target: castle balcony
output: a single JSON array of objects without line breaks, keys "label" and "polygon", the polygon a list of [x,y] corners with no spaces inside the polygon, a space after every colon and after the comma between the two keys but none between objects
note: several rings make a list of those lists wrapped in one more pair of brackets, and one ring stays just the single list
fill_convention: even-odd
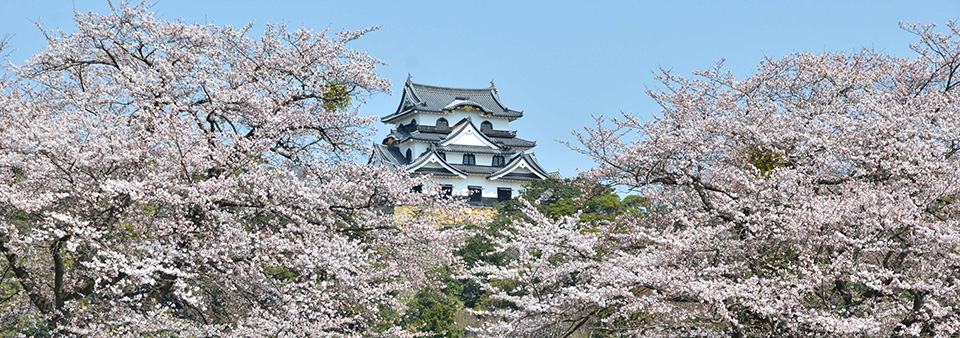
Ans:
[{"label": "castle balcony", "polygon": [[[449,127],[426,125],[419,125],[411,126],[407,125],[402,127],[401,130],[405,132],[410,132],[415,130],[424,133],[441,133],[446,134],[452,131],[453,127]],[[490,137],[511,138],[516,137],[516,131],[506,130],[499,130],[489,129],[487,130],[479,130],[484,134]]]},{"label": "castle balcony", "polygon": [[418,125],[412,126],[408,125],[403,127],[407,132],[415,130],[425,133],[442,133],[446,134],[451,132],[453,128],[448,126],[444,127],[442,126],[422,125]]}]

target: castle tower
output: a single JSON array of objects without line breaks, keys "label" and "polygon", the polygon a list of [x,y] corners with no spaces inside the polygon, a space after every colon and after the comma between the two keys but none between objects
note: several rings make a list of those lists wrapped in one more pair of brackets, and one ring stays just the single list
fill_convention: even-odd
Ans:
[{"label": "castle tower", "polygon": [[533,180],[545,179],[549,176],[538,163],[533,153],[528,151],[535,147],[535,142],[516,137],[516,131],[510,130],[509,123],[523,116],[521,111],[509,109],[502,104],[492,81],[490,88],[476,89],[466,89],[431,86],[414,83],[408,78],[404,86],[400,104],[395,113],[382,117],[381,121],[395,126],[381,144],[374,144],[371,163],[381,165],[392,165],[402,168],[412,174],[432,174],[433,179],[439,182],[447,194],[467,195],[472,205],[489,205],[496,200],[507,200],[516,196],[522,185]]}]

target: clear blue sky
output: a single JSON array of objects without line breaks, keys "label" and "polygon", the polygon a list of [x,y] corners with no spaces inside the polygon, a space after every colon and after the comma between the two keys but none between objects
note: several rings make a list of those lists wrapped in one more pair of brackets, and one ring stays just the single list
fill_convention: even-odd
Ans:
[{"label": "clear blue sky", "polygon": [[[376,94],[361,108],[362,114],[383,116],[394,111],[399,101],[399,92],[409,72],[417,83],[458,87],[487,87],[493,78],[505,105],[525,112],[525,117],[513,123],[520,137],[537,141],[536,153],[542,165],[549,170],[559,170],[568,177],[593,166],[591,159],[573,152],[554,140],[572,140],[570,131],[593,123],[591,115],[615,115],[623,111],[649,119],[659,108],[644,92],[647,87],[658,88],[651,72],[661,67],[683,74],[709,67],[722,58],[739,79],[750,75],[764,55],[778,57],[797,52],[850,51],[869,48],[910,57],[908,45],[917,39],[898,28],[898,21],[940,23],[960,17],[960,1],[798,1],[789,3],[776,1],[611,1],[594,3],[563,1],[433,1],[429,2],[297,1],[158,0],[153,8],[162,18],[235,25],[280,22],[322,30],[357,29],[378,24],[383,27],[352,45],[388,62],[380,74],[392,81],[394,95]],[[107,12],[106,0],[3,0],[0,4],[0,35],[13,34],[11,45],[16,49],[10,60],[18,63],[39,50],[44,42],[34,23],[72,30],[72,10]],[[382,125],[378,135],[385,135],[389,128]]]}]

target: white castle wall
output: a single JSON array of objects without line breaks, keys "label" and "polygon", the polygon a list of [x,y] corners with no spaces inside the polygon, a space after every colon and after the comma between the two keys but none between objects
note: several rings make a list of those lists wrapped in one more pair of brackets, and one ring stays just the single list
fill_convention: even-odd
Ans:
[{"label": "white castle wall", "polygon": [[411,160],[415,159],[426,151],[429,145],[428,143],[420,142],[406,142],[397,146],[402,154],[405,155],[407,150],[410,149],[412,152],[412,156]]},{"label": "white castle wall", "polygon": [[499,180],[493,181],[486,180],[485,175],[470,175],[465,179],[441,177],[433,177],[434,180],[441,184],[449,184],[453,186],[454,194],[461,196],[468,196],[468,186],[482,186],[482,197],[493,198],[497,197],[498,188],[512,188],[512,197],[517,197],[520,191],[523,187],[524,182],[511,182]]},{"label": "white castle wall", "polygon": [[416,119],[418,125],[425,125],[434,126],[439,118],[446,118],[451,127],[456,123],[469,116],[478,129],[483,121],[488,121],[492,123],[493,129],[500,130],[509,130],[509,120],[501,118],[496,118],[482,117],[478,111],[470,111],[456,110],[451,113],[436,114],[434,113],[418,113],[399,120],[395,122],[397,125],[401,124],[405,125],[409,124],[412,120]]},{"label": "white castle wall", "polygon": [[[479,186],[483,189],[482,196],[486,198],[498,198],[498,188],[511,188],[513,197],[517,197],[525,182],[517,182],[501,180],[486,180],[486,174],[470,174],[466,179],[445,177],[432,177],[437,183],[453,185],[454,195],[467,196],[469,192],[468,186]],[[500,118],[492,118],[482,117],[478,111],[469,111],[457,110],[451,113],[438,114],[428,113],[420,113],[395,121],[396,126],[410,124],[412,120],[416,119],[418,125],[434,126],[439,118],[446,118],[451,127],[463,118],[469,117],[478,129],[483,121],[491,121],[494,130],[509,130],[509,120]],[[414,159],[426,151],[430,144],[426,142],[414,141],[398,145],[401,153],[405,154],[407,149],[411,150]],[[482,154],[474,153],[476,165],[487,166],[492,165],[493,154]],[[463,164],[463,152],[446,152],[446,162],[453,164]],[[518,168],[517,173],[529,172],[529,170]],[[505,156],[505,161],[509,160],[509,156]]]}]

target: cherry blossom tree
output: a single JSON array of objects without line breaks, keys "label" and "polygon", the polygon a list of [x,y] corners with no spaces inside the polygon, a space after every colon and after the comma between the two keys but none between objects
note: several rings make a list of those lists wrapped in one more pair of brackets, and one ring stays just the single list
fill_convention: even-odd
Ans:
[{"label": "cherry blossom tree", "polygon": [[44,31],[50,46],[21,66],[11,67],[0,88],[0,321],[6,330],[66,336],[137,337],[152,336],[207,337],[406,336],[395,320],[403,310],[399,296],[430,284],[433,266],[454,262],[449,246],[456,243],[459,233],[413,215],[398,219],[387,210],[396,203],[434,207],[430,194],[411,194],[412,179],[387,168],[375,168],[356,164],[365,151],[375,118],[359,116],[357,106],[367,94],[387,90],[389,83],[375,74],[380,61],[346,46],[372,29],[331,34],[268,24],[262,36],[251,36],[252,26],[233,27],[158,20],[146,6],[123,2],[106,15],[76,12],[76,32]]},{"label": "cherry blossom tree", "polygon": [[598,167],[584,176],[633,189],[649,201],[645,211],[598,226],[572,217],[550,219],[528,206],[527,221],[518,221],[499,243],[501,250],[514,250],[519,258],[504,266],[485,265],[472,271],[488,281],[488,289],[511,306],[480,313],[491,318],[485,332],[492,336],[569,336],[586,332],[597,336],[858,337],[954,337],[960,334],[960,180],[960,26],[951,21],[942,32],[931,26],[904,24],[902,28],[919,36],[913,58],[902,58],[867,49],[856,53],[795,54],[779,59],[764,59],[754,75],[738,81],[720,65],[686,78],[665,71],[660,78],[666,90],[649,93],[663,108],[650,122],[627,114],[614,119],[599,118],[598,126],[577,134],[584,152],[598,161]]}]

